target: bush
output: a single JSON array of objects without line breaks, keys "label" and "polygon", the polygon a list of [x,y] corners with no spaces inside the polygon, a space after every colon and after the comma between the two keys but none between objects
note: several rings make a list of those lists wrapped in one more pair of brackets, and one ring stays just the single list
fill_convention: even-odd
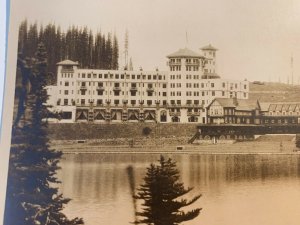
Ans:
[{"label": "bush", "polygon": [[142,134],[146,136],[150,135],[151,131],[152,131],[150,127],[144,127],[142,133],[144,133]]}]

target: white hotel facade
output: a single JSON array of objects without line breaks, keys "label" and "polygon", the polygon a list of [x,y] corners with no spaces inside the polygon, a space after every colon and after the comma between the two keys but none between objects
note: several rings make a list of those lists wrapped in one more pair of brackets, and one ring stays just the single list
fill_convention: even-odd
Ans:
[{"label": "white hotel facade", "polygon": [[48,104],[53,106],[52,110],[62,113],[61,120],[51,120],[58,122],[84,122],[97,123],[126,122],[191,123],[206,123],[206,107],[216,98],[227,98],[248,99],[249,89],[249,82],[223,79],[216,73],[216,55],[217,49],[210,45],[202,48],[202,54],[197,53],[186,48],[177,51],[167,56],[169,71],[144,71],[84,69],[78,68],[78,63],[68,60],[57,63],[58,68],[57,75],[57,85],[47,87],[49,97]]}]

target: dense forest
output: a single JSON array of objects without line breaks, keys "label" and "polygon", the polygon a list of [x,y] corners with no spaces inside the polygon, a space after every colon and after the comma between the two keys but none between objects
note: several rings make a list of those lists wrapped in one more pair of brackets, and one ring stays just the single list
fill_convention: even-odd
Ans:
[{"label": "dense forest", "polygon": [[42,42],[45,45],[48,58],[48,73],[51,78],[49,82],[53,84],[56,82],[56,63],[63,60],[68,59],[75,61],[78,61],[81,68],[110,69],[118,69],[119,49],[118,40],[115,34],[107,33],[106,35],[99,32],[95,34],[89,29],[86,27],[81,28],[75,26],[69,27],[66,31],[62,31],[60,27],[53,24],[49,24],[45,26],[41,25],[38,27],[37,23],[29,24],[25,19],[20,25],[19,29],[18,52],[22,55],[22,59],[27,57],[32,58],[37,50],[38,44]]}]

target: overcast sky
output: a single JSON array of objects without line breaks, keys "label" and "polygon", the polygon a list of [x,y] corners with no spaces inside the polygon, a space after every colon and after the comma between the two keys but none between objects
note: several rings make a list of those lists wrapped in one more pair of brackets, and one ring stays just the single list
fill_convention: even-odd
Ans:
[{"label": "overcast sky", "polygon": [[[291,55],[294,59],[294,80],[298,82],[300,74],[300,23],[300,0],[294,0],[166,0],[12,0],[12,15],[18,22],[26,18],[31,22],[35,21],[45,24],[52,22],[64,29],[71,25],[85,26],[86,25],[95,31],[100,30],[104,32],[116,32],[119,39],[120,51],[120,65],[125,64],[123,58],[125,29],[129,30],[129,54],[132,58],[134,67],[142,66],[144,70],[152,70],[157,67],[161,70],[166,70],[166,55],[186,46],[195,51],[200,51],[199,48],[210,43],[218,49],[217,58],[217,72],[224,78],[273,81],[286,81],[289,74],[291,77]],[[186,43],[186,31],[188,35],[188,43]]]}]

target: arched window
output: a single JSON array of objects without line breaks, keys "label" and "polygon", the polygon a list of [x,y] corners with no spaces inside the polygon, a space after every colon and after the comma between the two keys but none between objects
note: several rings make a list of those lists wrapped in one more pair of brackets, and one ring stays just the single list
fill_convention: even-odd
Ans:
[{"label": "arched window", "polygon": [[161,111],[160,116],[160,122],[167,122],[167,112],[165,111]]}]

